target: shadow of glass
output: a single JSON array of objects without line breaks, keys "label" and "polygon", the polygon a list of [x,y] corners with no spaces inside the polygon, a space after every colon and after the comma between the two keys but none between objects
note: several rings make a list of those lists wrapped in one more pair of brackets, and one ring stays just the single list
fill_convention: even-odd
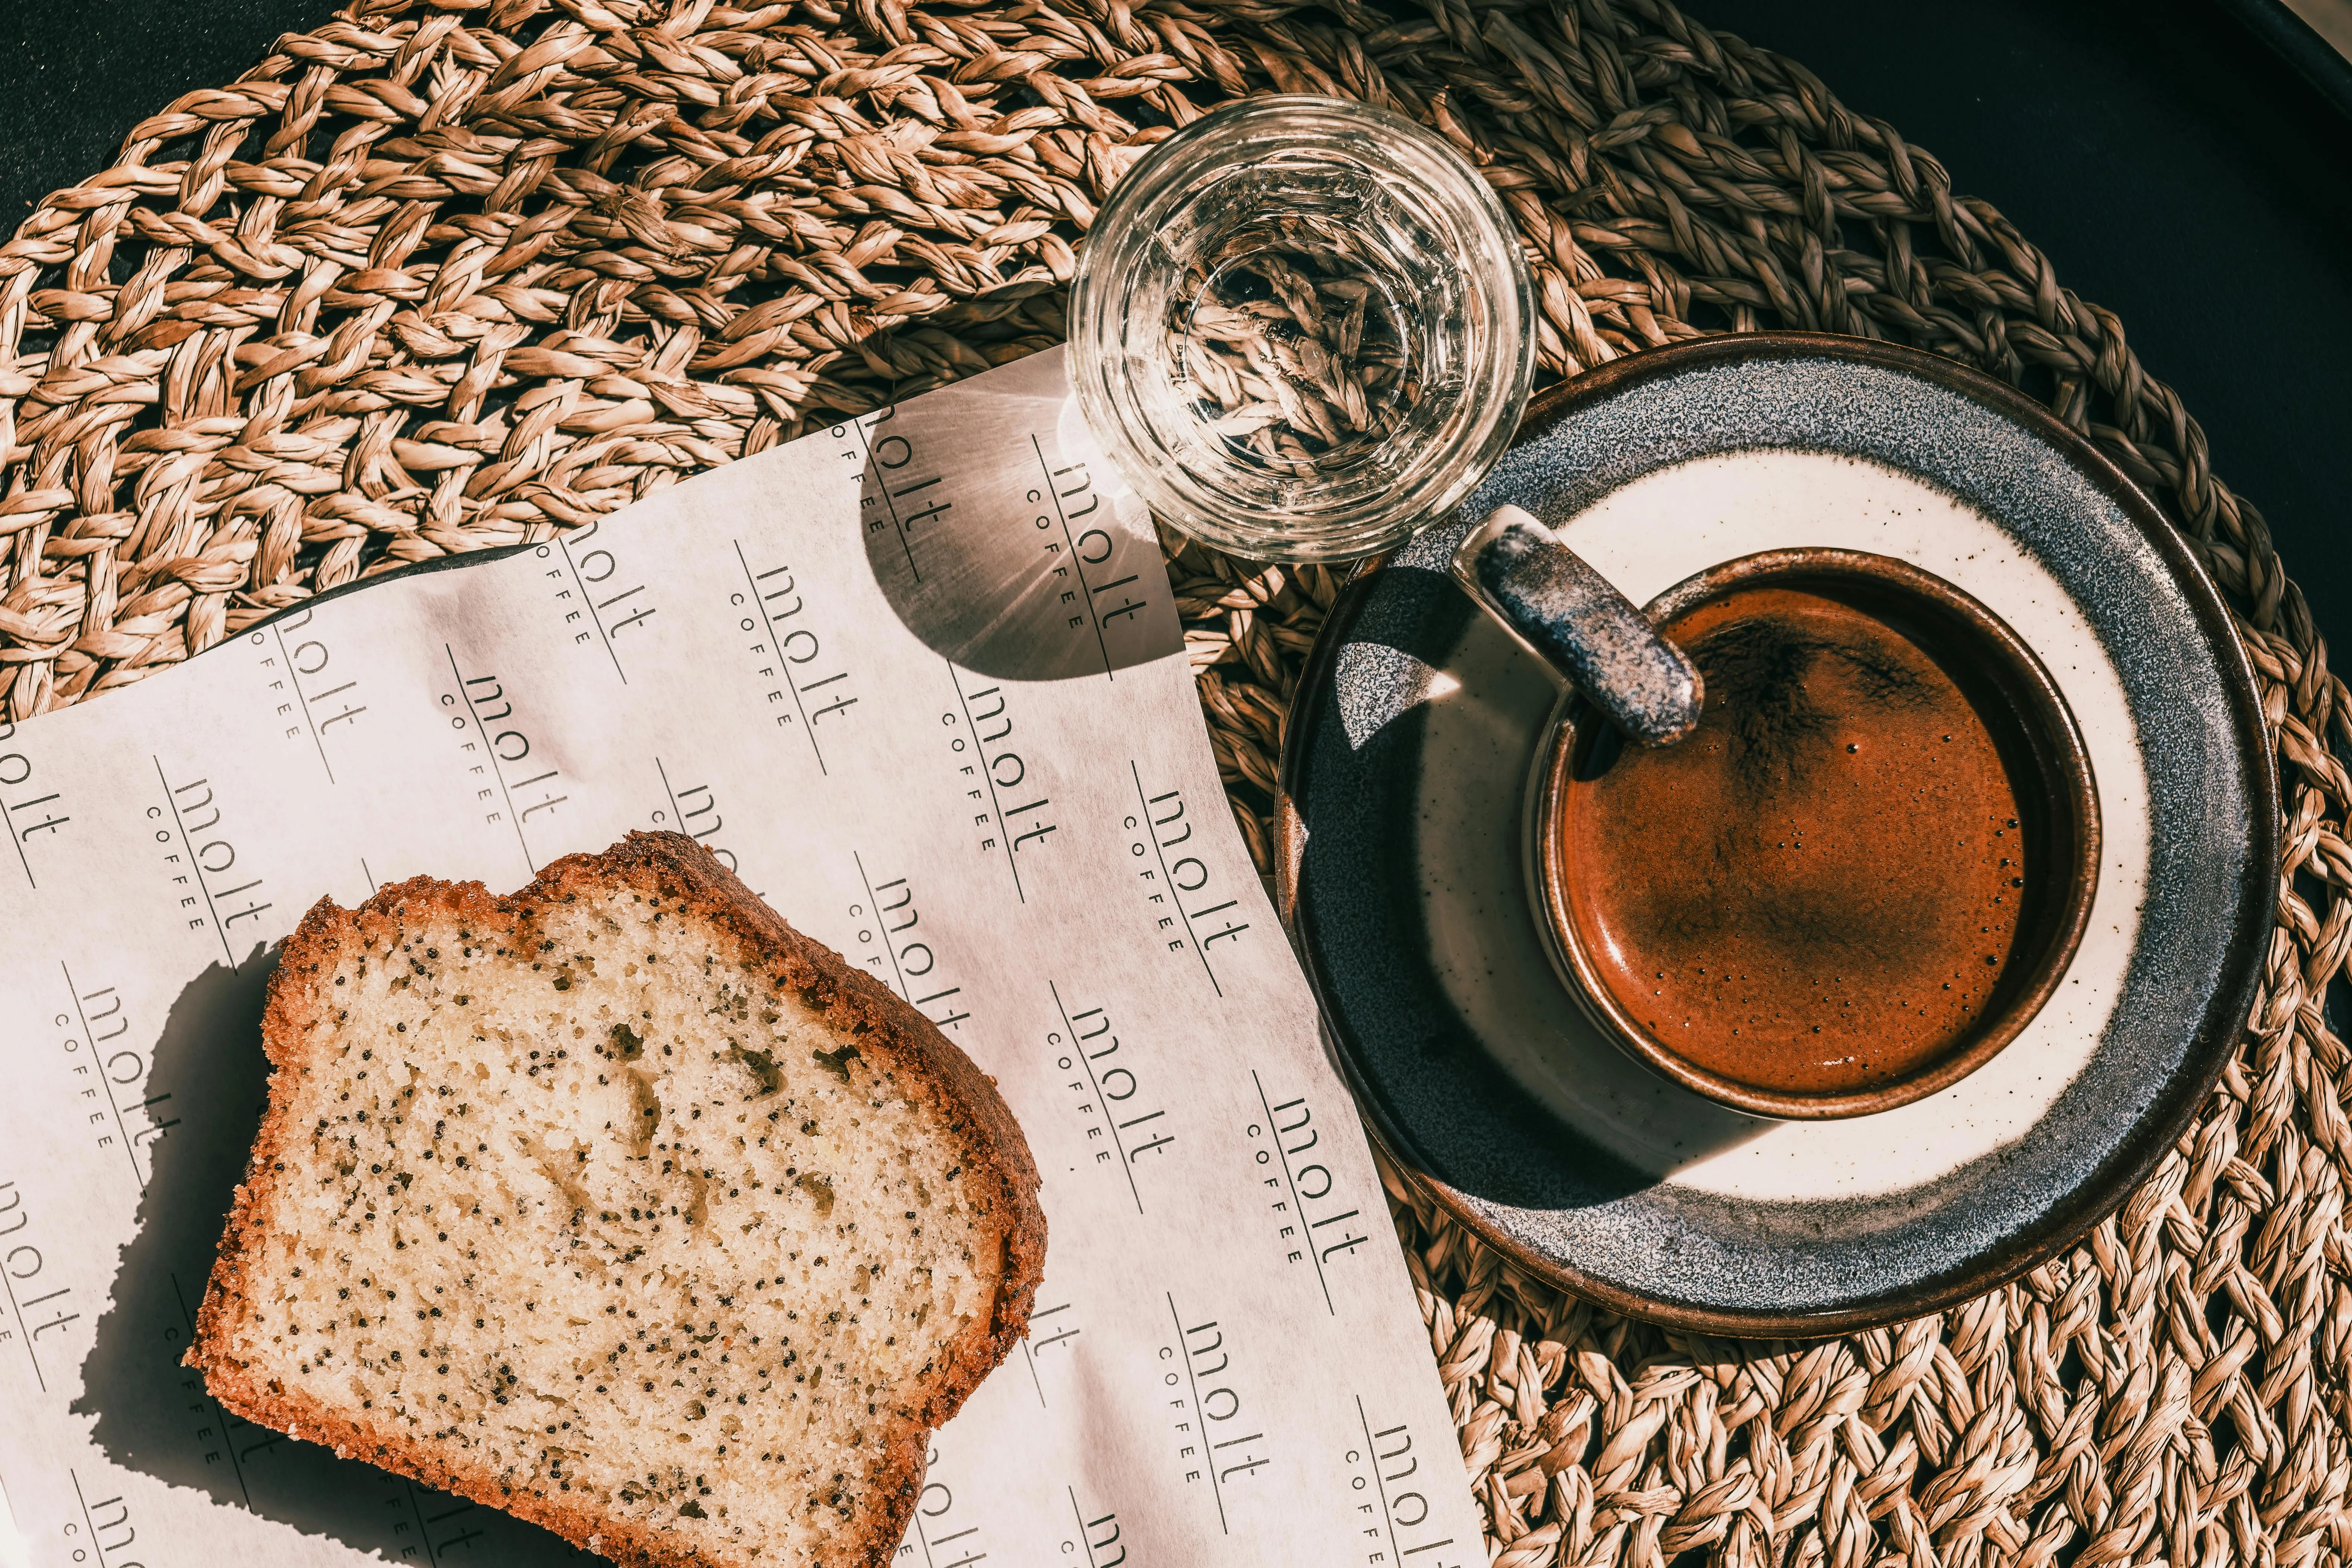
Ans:
[{"label": "shadow of glass", "polygon": [[930,647],[966,670],[1012,680],[1058,680],[1108,674],[1181,650],[1155,531],[1145,508],[1096,449],[1066,384],[1059,352],[1034,354],[975,384],[954,384],[857,419],[854,425],[866,455],[861,491],[862,531],[875,580],[903,623]]},{"label": "shadow of glass", "polygon": [[1427,1173],[1476,1198],[1517,1209],[1588,1209],[1655,1187],[1689,1165],[1754,1138],[1770,1126],[1706,1101],[1649,1072],[1599,1033],[1562,985],[1545,951],[1526,889],[1522,846],[1525,790],[1558,689],[1543,668],[1436,574],[1391,566],[1334,662],[1328,718],[1312,731],[1295,781],[1307,837],[1299,876],[1298,918],[1329,1014],[1391,1138]]},{"label": "shadow of glass", "polygon": [[276,955],[257,949],[233,969],[215,963],[182,990],[153,1047],[146,1088],[157,1131],[142,1150],[149,1164],[135,1239],[122,1248],[109,1310],[97,1327],[75,1412],[93,1417],[92,1436],[114,1463],[313,1534],[394,1561],[436,1564],[472,1556],[525,1566],[602,1562],[541,1529],[237,1417],[211,1398],[198,1372],[182,1364],[233,1195],[266,1106],[268,1068],[259,1036],[263,1004]]}]

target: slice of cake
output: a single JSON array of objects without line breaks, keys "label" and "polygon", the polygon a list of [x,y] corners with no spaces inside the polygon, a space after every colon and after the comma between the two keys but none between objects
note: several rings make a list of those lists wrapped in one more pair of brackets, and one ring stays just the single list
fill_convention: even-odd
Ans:
[{"label": "slice of cake", "polygon": [[789,928],[703,849],[680,835],[635,835],[605,854],[561,859],[513,898],[424,879],[385,888],[355,910],[319,903],[285,944],[263,1025],[272,1072],[268,1110],[230,1216],[188,1357],[219,1401],[244,1416],[522,1516],[626,1564],[880,1564],[901,1539],[922,1481],[927,1431],[946,1420],[1024,1331],[1046,1244],[1031,1152],[994,1085],[926,1019],[874,980]]}]

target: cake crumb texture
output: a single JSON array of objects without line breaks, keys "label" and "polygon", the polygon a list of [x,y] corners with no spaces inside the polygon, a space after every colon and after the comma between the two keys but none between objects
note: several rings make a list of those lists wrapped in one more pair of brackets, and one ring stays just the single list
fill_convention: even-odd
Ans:
[{"label": "cake crumb texture", "polygon": [[265,1013],[270,1104],[212,1274],[187,1361],[238,1415],[534,1521],[626,1564],[878,1565],[901,1540],[921,1483],[925,1441],[1024,1334],[1045,1253],[1045,1226],[1030,1152],[992,1083],[929,1023],[878,983],[788,928],[705,850],[679,835],[634,835],[604,854],[558,860],[511,899],[424,878],[383,889],[355,910],[320,901],[286,942]]}]

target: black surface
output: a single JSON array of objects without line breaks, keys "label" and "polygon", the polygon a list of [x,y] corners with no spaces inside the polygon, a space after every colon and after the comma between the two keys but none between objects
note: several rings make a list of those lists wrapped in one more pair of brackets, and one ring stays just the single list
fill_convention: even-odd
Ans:
[{"label": "black surface", "polygon": [[2231,12],[2208,0],[1951,0],[1934,5],[1840,0],[1691,0],[1707,24],[1801,60],[1853,110],[1885,119],[1946,163],[1958,189],[1988,199],[2054,260],[2062,285],[2118,314],[2147,373],[2173,385],[2208,437],[2214,472],[2262,511],[2331,646],[2352,635],[2352,540],[2341,526],[2345,433],[2352,425],[2352,121]]},{"label": "black surface", "polygon": [[[1697,19],[1801,60],[1855,110],[1885,118],[1946,163],[1960,189],[1990,199],[2056,260],[2063,283],[2121,316],[2148,371],[2176,385],[2210,437],[2215,471],[2263,510],[2324,629],[2352,635],[2352,540],[2337,528],[2340,455],[2352,425],[2352,127],[2273,44],[2309,38],[2272,0],[1948,0],[1933,6],[1872,0],[1691,0]],[[105,165],[131,125],[187,89],[224,83],[263,56],[278,33],[318,26],[333,13],[326,0],[15,0],[0,7],[0,211],[21,216],[43,193]],[[2305,53],[2304,70],[2329,75],[2325,58]]]},{"label": "black surface", "polygon": [[11,231],[43,195],[109,166],[132,126],[187,91],[225,85],[264,58],[283,32],[312,30],[332,17],[335,6],[322,0],[0,0],[0,211]]},{"label": "black surface", "polygon": [[2280,0],[2214,0],[2292,67],[2342,112],[2352,116],[2352,62]]}]

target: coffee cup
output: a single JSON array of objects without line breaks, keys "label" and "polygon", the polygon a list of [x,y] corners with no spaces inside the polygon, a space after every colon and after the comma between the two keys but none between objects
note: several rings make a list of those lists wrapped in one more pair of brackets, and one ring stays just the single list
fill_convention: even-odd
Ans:
[{"label": "coffee cup", "polygon": [[1893,557],[1828,548],[1775,550],[1713,565],[1637,608],[1530,513],[1506,506],[1463,540],[1451,567],[1473,598],[1558,674],[1564,689],[1537,756],[1521,830],[1534,919],[1563,985],[1604,1035],[1656,1072],[1696,1093],[1757,1117],[1793,1120],[1864,1116],[1935,1094],[1982,1066],[2017,1037],[2060,984],[2088,921],[2099,860],[2099,810],[2090,763],[2072,712],[2033,652],[1986,606],[1944,579]]}]

